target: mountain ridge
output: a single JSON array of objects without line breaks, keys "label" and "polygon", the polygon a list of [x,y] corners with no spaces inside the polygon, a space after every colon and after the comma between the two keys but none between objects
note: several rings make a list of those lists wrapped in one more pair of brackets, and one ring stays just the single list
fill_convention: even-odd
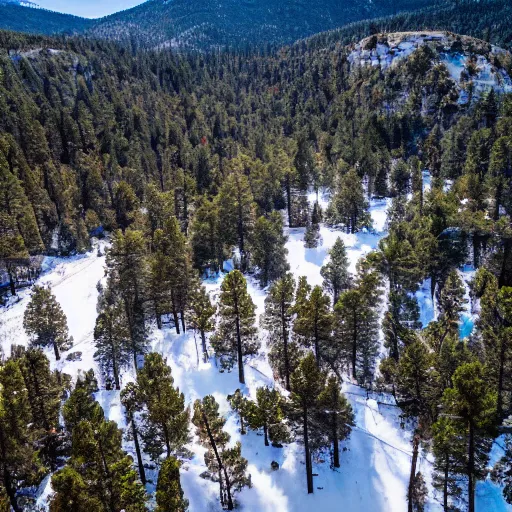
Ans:
[{"label": "mountain ridge", "polygon": [[316,33],[346,25],[351,22],[393,14],[399,11],[416,10],[433,4],[435,0],[397,0],[393,2],[386,0],[359,0],[355,2],[328,0],[319,0],[312,5],[302,0],[285,0],[279,3],[274,0],[242,1],[228,0],[220,4],[214,0],[174,0],[170,2],[159,0],[149,0],[137,6],[96,20],[90,20],[39,9],[33,9],[10,3],[0,2],[0,28],[31,33],[55,34],[78,33],[93,37],[119,41],[145,48],[157,48],[174,47],[204,50],[209,48],[243,46],[250,44],[288,44]]}]

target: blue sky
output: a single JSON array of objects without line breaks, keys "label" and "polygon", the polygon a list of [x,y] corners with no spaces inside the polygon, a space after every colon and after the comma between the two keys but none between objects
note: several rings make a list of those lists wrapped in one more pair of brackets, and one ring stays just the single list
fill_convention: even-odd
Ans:
[{"label": "blue sky", "polygon": [[145,0],[32,0],[41,7],[59,12],[67,13],[90,18],[95,18],[103,16],[126,9],[130,8],[143,2]]}]

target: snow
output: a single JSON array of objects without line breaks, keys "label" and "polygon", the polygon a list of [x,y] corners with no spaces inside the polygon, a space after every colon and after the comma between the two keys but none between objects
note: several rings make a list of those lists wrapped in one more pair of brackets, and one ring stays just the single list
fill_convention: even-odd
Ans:
[{"label": "snow", "polygon": [[[295,442],[282,448],[265,447],[262,436],[252,432],[241,437],[236,416],[231,413],[226,397],[240,387],[236,372],[220,372],[213,359],[203,364],[198,351],[199,338],[193,332],[177,335],[168,329],[160,330],[153,328],[150,337],[150,348],[166,357],[176,384],[184,393],[188,404],[192,406],[194,400],[211,393],[219,403],[221,411],[227,418],[226,428],[233,443],[241,439],[243,455],[248,458],[253,487],[245,490],[237,497],[242,509],[248,512],[309,512],[314,509],[329,511],[342,509],[351,512],[405,512],[407,508],[406,495],[410,469],[412,425],[401,425],[400,410],[390,395],[370,393],[348,381],[343,382],[343,390],[353,407],[356,424],[349,439],[343,442],[340,451],[341,469],[334,471],[329,468],[329,453],[321,454],[313,460],[314,495],[306,494],[303,448]],[[66,361],[66,353],[57,365],[51,350],[46,351],[52,365],[76,377],[79,372],[93,368],[100,376],[93,358],[94,350],[92,335],[96,317],[97,284],[104,276],[105,256],[97,257],[96,248],[86,255],[63,259],[47,259],[41,283],[50,284],[68,319],[69,329],[76,343],[70,352],[82,351],[82,360],[74,362]],[[291,271],[297,276],[306,275],[311,285],[321,284],[320,268],[328,259],[328,252],[339,235],[345,243],[352,272],[361,257],[377,247],[379,240],[386,235],[388,200],[372,200],[370,206],[374,229],[352,235],[321,225],[322,244],[316,249],[305,249],[303,243],[304,229],[286,229],[289,236],[287,246]],[[204,449],[193,439],[189,446],[193,458],[184,461],[181,472],[181,480],[185,495],[190,502],[190,512],[219,511],[218,485],[200,477],[204,469]],[[0,326],[0,343],[7,354],[12,343],[27,344],[28,340],[22,328],[23,314],[30,296],[30,291],[22,291],[18,302],[2,312],[3,322]],[[242,387],[245,394],[254,398],[257,386],[275,386],[267,357],[267,348],[263,335],[261,352],[246,364],[246,385]],[[477,511],[512,511],[503,501],[500,489],[488,480],[477,485]],[[116,421],[121,428],[127,428],[118,392],[101,389],[96,395],[108,418]],[[420,452],[419,469],[424,474],[430,489],[428,512],[436,512],[442,509],[431,488],[431,457]],[[424,326],[434,318],[435,307],[429,300],[431,284],[427,281],[417,294]],[[257,315],[263,313],[265,294],[253,277],[248,276],[248,289],[257,307]],[[204,283],[213,300],[217,300],[224,275],[208,277]],[[37,501],[43,507],[51,495],[50,478],[45,478],[38,491]],[[157,477],[155,470],[147,469],[148,491],[154,491]],[[318,195],[321,206],[325,208],[329,197],[321,190]],[[134,371],[127,371],[122,378],[123,385],[134,379]],[[124,448],[133,454],[134,448],[132,442],[125,442]],[[271,461],[277,461],[280,467],[276,472],[271,470]],[[466,282],[471,276],[471,269],[462,273]],[[318,200],[315,192],[309,198],[311,202]],[[226,269],[231,268],[233,262],[225,262]]]}]

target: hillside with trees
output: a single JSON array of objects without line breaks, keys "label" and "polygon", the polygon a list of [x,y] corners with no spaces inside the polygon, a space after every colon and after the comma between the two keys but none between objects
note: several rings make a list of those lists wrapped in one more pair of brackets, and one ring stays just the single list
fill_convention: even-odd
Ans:
[{"label": "hillside with trees", "polygon": [[[0,258],[6,274],[1,313],[0,418],[0,508],[18,511],[34,509],[116,511],[234,509],[258,510],[283,504],[299,510],[342,503],[359,510],[476,510],[493,500],[506,510],[510,497],[511,414],[512,181],[512,55],[480,39],[448,33],[374,34],[357,45],[343,44],[366,24],[305,39],[288,47],[197,53],[137,50],[110,41],[0,33]],[[395,47],[411,51],[385,66],[378,57]]]}]

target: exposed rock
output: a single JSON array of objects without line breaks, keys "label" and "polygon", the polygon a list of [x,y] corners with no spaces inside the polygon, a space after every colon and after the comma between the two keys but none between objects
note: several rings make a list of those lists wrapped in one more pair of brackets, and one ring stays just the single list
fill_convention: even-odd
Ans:
[{"label": "exposed rock", "polygon": [[445,65],[452,79],[458,84],[460,91],[459,103],[465,103],[468,99],[468,91],[471,87],[473,95],[484,92],[492,88],[500,92],[512,92],[512,80],[500,61],[503,57],[511,58],[508,52],[489,43],[471,37],[457,35],[447,32],[401,32],[395,33],[373,35],[357,43],[348,58],[352,67],[364,66],[380,67],[382,71],[394,66],[405,59],[420,47],[427,45],[433,49],[438,62]]}]

